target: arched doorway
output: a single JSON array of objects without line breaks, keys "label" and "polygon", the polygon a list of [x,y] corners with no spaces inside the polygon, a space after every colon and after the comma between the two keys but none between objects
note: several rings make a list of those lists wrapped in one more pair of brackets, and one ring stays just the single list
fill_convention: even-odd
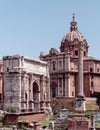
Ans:
[{"label": "arched doorway", "polygon": [[37,83],[35,81],[33,84],[33,97],[34,105],[34,109],[37,110],[39,109],[39,88]]}]

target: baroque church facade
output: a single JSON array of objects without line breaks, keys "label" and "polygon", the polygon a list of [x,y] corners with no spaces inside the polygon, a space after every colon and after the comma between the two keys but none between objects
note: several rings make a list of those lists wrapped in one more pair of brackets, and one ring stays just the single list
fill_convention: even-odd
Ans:
[{"label": "baroque church facade", "polygon": [[15,56],[7,56],[3,57],[3,98],[3,109],[5,110],[9,109],[13,109],[17,112],[38,112],[45,109],[46,107],[50,112],[50,93],[49,95],[50,89],[50,82],[48,64],[45,62],[39,60],[35,60],[30,58],[18,55],[13,55]]},{"label": "baroque church facade", "polygon": [[86,39],[82,33],[78,31],[77,22],[75,21],[75,17],[73,14],[73,18],[71,22],[70,23],[70,30],[63,38],[61,42],[60,49],[60,51],[54,48],[51,48],[48,54],[46,54],[40,53],[40,59],[44,61],[48,62],[49,66],[50,80],[50,95],[52,98],[59,97],[76,97],[78,92],[78,74],[79,50],[79,46],[80,42],[82,44],[84,49],[83,50],[83,71],[84,75],[83,73],[84,95],[87,97],[91,97],[96,96],[97,93],[100,92],[100,84],[99,86],[100,80],[100,60],[97,59],[90,56],[88,56],[88,50],[89,46]]}]

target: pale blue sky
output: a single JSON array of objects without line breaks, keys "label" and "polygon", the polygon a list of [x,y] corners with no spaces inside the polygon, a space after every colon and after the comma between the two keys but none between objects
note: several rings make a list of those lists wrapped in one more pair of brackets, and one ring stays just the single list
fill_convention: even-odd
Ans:
[{"label": "pale blue sky", "polygon": [[42,51],[46,54],[52,47],[57,48],[59,51],[60,43],[64,35],[68,32],[70,27],[70,23],[72,19],[72,14],[75,13],[76,20],[78,23],[78,30],[82,33],[83,33],[86,38],[89,45],[89,55],[100,59],[100,6],[100,0],[48,0],[0,0],[0,58],[2,58],[2,56],[18,54],[38,59],[39,56]]}]

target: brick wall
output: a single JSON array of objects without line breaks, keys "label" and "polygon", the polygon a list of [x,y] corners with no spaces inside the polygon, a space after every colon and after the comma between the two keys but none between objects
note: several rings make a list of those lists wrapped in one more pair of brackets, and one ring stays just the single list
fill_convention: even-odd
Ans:
[{"label": "brick wall", "polygon": [[6,114],[4,118],[3,124],[6,125],[16,125],[19,120],[22,120],[30,122],[37,122],[42,121],[46,119],[45,113],[43,112],[39,112],[41,113],[31,113],[17,114]]},{"label": "brick wall", "polygon": [[19,116],[19,119],[24,120],[28,120],[29,122],[34,121],[42,121],[46,119],[45,113],[38,113],[36,114],[24,114]]},{"label": "brick wall", "polygon": [[86,97],[90,97],[90,79],[89,74],[85,74],[84,77],[84,94]]}]

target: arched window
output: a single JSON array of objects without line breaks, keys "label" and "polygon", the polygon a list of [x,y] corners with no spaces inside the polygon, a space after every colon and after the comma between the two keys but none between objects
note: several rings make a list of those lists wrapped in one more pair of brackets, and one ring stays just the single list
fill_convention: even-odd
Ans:
[{"label": "arched window", "polygon": [[91,72],[93,72],[93,68],[91,66],[90,71]]},{"label": "arched window", "polygon": [[54,60],[52,63],[52,70],[56,71],[54,70],[56,70],[56,62]]}]

